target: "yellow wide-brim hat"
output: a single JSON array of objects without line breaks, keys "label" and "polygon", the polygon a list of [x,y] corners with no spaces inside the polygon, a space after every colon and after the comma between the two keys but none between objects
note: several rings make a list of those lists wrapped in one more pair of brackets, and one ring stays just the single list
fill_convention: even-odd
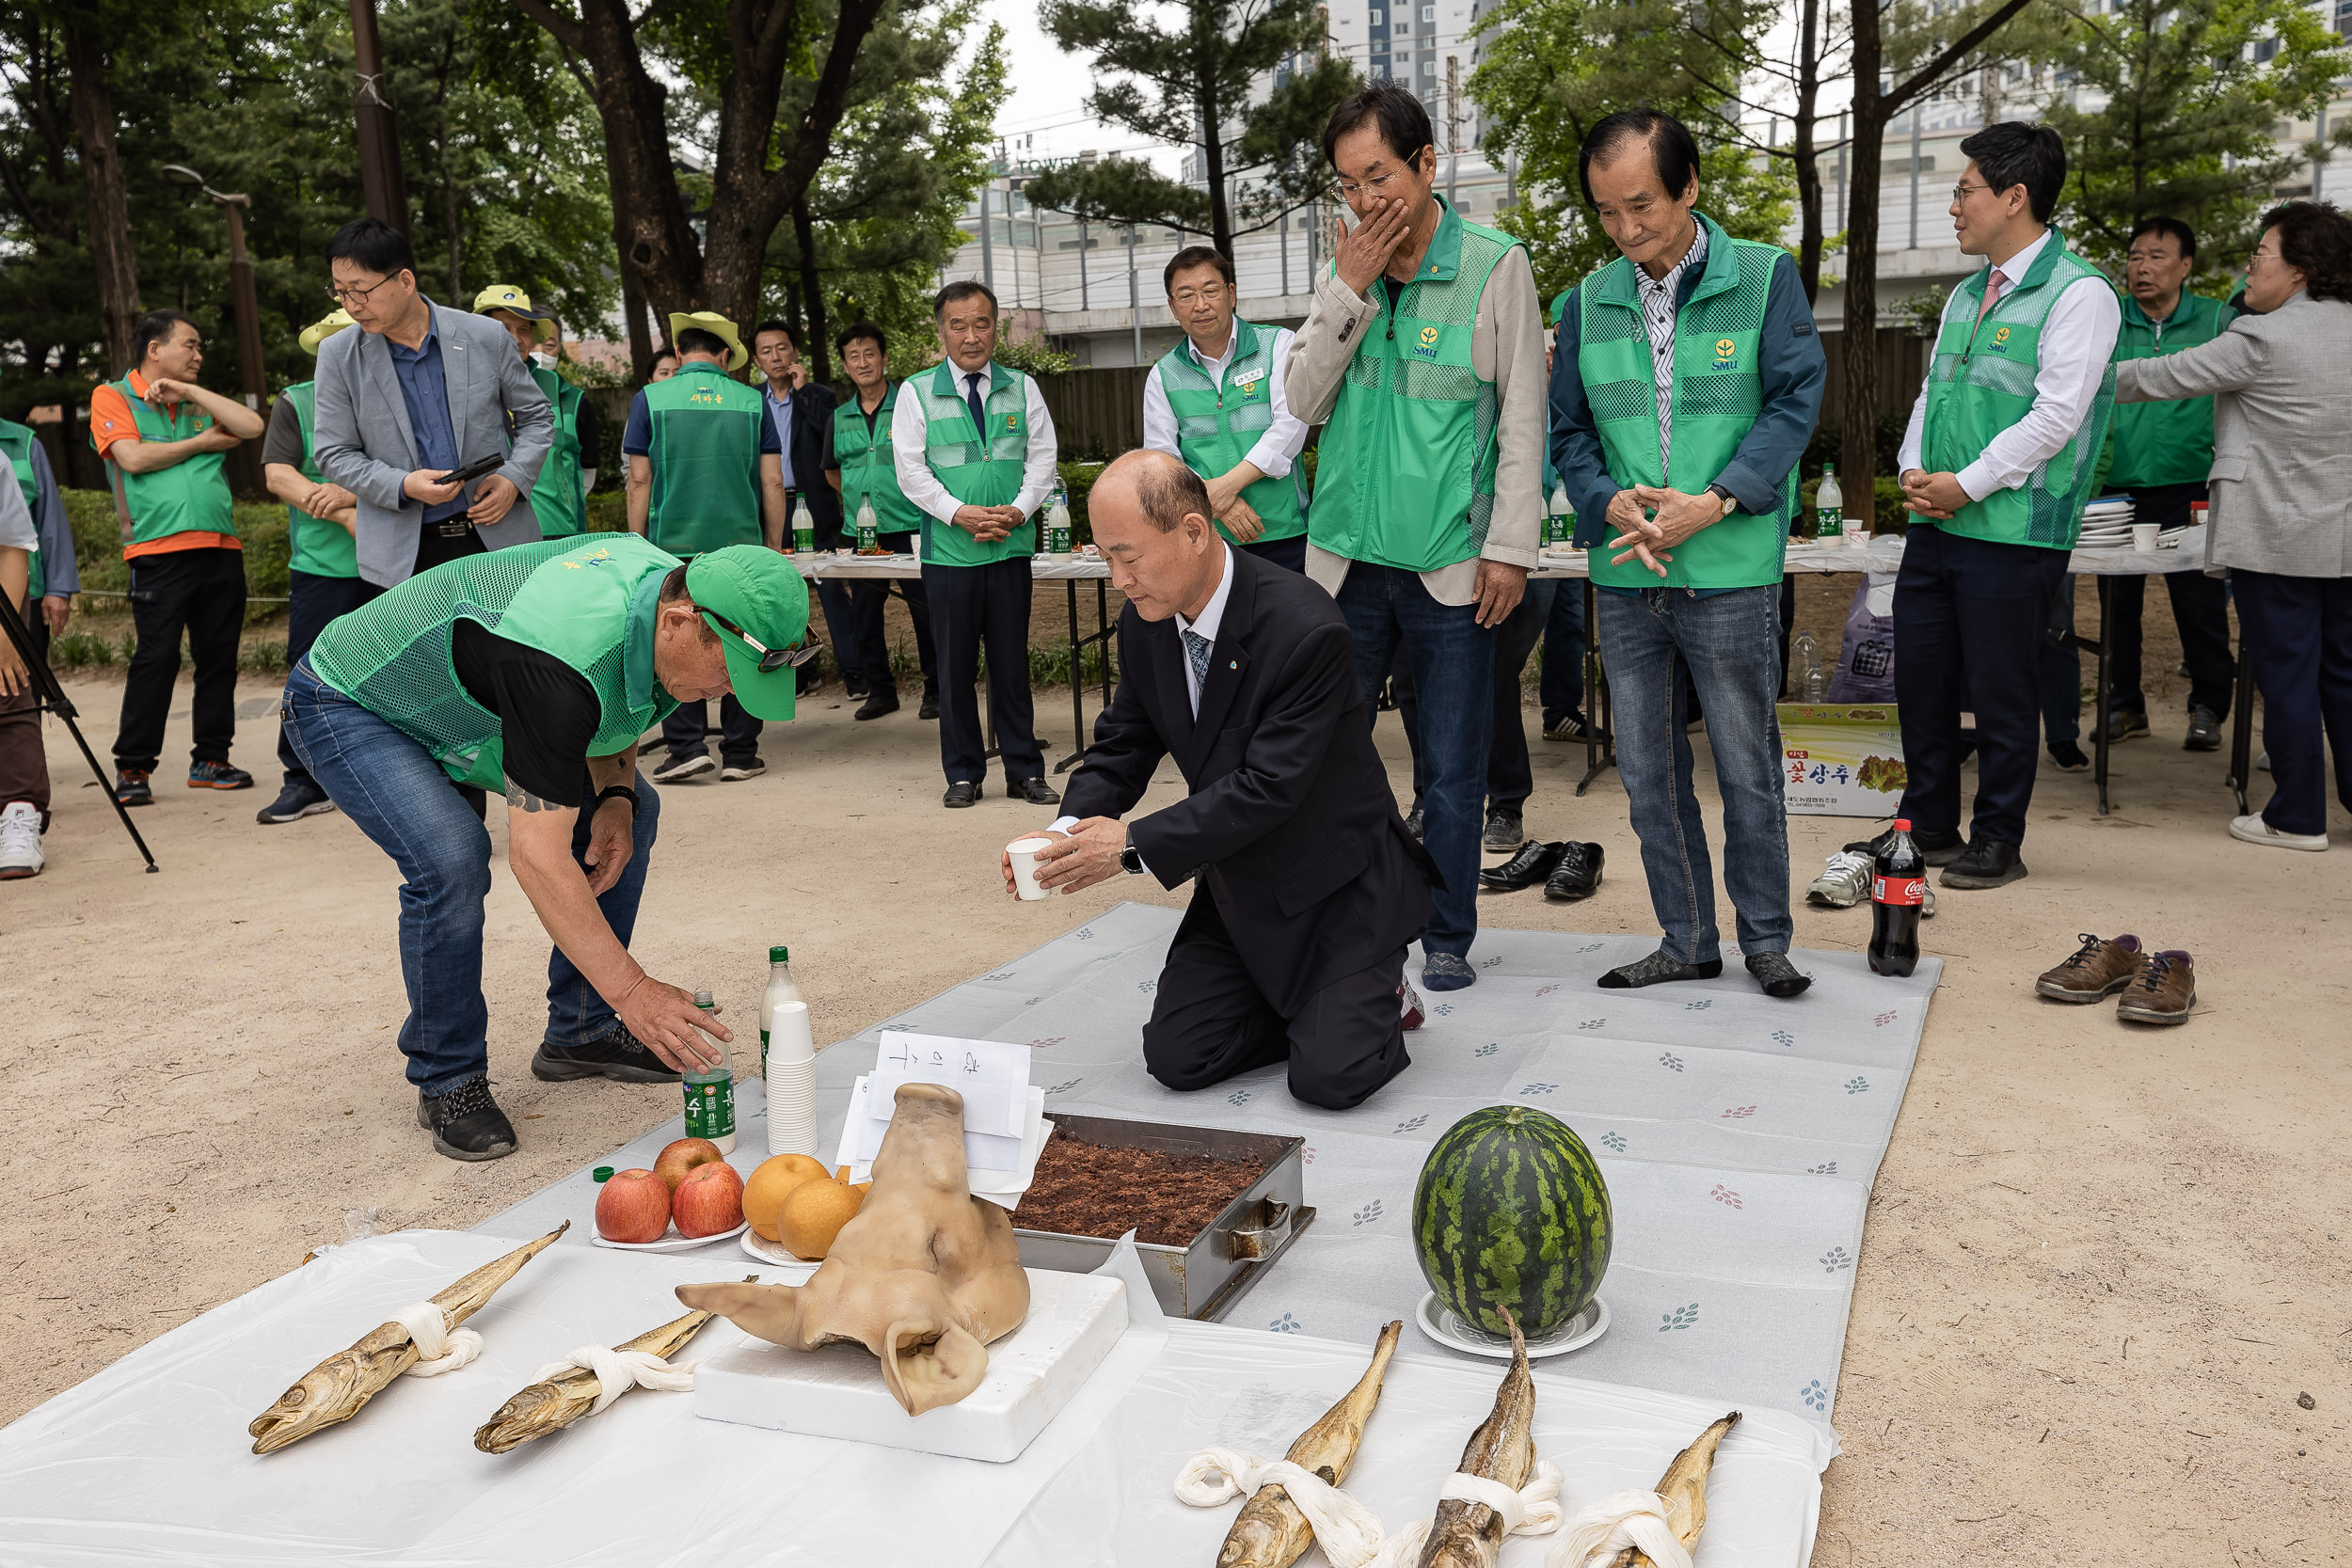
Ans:
[{"label": "yellow wide-brim hat", "polygon": [[353,319],[343,308],[339,308],[300,332],[298,339],[299,345],[305,353],[315,356],[322,342],[338,332],[354,325]]},{"label": "yellow wide-brim hat", "polygon": [[534,309],[529,293],[512,285],[500,284],[487,287],[478,294],[472,306],[473,314],[485,314],[494,309],[505,310],[532,323],[532,337],[535,343],[552,341],[557,335],[557,325],[551,312]]},{"label": "yellow wide-brim hat", "polygon": [[711,311],[669,312],[670,347],[675,351],[679,335],[686,330],[696,329],[711,333],[725,341],[730,349],[726,369],[732,372],[741,369],[750,359],[750,352],[742,343],[736,324]]}]

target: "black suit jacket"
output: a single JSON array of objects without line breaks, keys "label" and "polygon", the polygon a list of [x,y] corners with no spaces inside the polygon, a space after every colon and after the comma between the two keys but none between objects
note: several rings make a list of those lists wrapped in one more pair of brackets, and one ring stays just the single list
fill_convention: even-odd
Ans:
[{"label": "black suit jacket", "polygon": [[1142,797],[1163,755],[1175,759],[1191,792],[1186,800],[1130,823],[1131,838],[1153,876],[1170,889],[1198,875],[1197,899],[1210,897],[1259,989],[1286,1015],[1325,985],[1375,963],[1420,935],[1433,911],[1427,889],[1442,882],[1433,863],[1405,829],[1367,721],[1347,628],[1332,598],[1308,578],[1229,547],[1225,562],[1234,577],[1195,720],[1188,697],[1183,646],[1174,619],[1147,623],[1130,606],[1118,624],[1121,680],[1065,794],[1064,812],[1074,816],[1124,816]]},{"label": "black suit jacket", "polygon": [[836,466],[833,451],[833,420],[838,399],[831,387],[814,381],[793,393],[791,431],[787,455],[794,495],[806,497],[812,514],[818,548],[830,551],[844,542],[839,538],[844,520],[840,498],[826,478],[827,470]]}]

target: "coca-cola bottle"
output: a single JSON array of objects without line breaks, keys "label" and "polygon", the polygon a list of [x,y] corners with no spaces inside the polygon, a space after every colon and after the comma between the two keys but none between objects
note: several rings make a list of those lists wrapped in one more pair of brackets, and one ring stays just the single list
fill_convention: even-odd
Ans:
[{"label": "coca-cola bottle", "polygon": [[1906,818],[1896,818],[1885,847],[1875,856],[1872,887],[1873,931],[1867,954],[1872,973],[1899,977],[1912,975],[1919,957],[1919,927],[1926,889],[1927,863],[1910,835],[1911,822]]}]

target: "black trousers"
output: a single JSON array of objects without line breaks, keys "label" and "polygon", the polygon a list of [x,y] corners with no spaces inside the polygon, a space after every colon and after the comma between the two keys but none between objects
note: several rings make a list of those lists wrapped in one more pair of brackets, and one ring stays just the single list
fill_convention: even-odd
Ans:
[{"label": "black trousers", "polygon": [[2065,575],[2068,551],[1967,538],[1934,527],[1915,526],[1909,533],[1895,594],[1896,683],[1908,782],[1900,811],[1918,831],[1939,840],[1961,830],[1962,710],[1975,715],[1979,775],[1970,834],[2021,846],[2039,764],[2042,657],[2053,601]]},{"label": "black trousers", "polygon": [[1142,1037],[1147,1069],[1164,1085],[1181,1091],[1206,1088],[1241,1073],[1286,1060],[1292,1096],[1310,1104],[1341,1111],[1359,1105],[1410,1065],[1404,1042],[1398,990],[1406,949],[1401,948],[1370,968],[1336,980],[1310,995],[1295,1015],[1285,1017],[1266,999],[1249,974],[1206,886],[1199,886],[1173,939]]},{"label": "black trousers", "polygon": [[114,756],[119,770],[152,772],[157,765],[181,660],[180,644],[184,631],[195,668],[192,761],[228,762],[234,733],[237,650],[247,600],[242,551],[222,547],[206,547],[137,558],[129,563],[136,647],[128,671]]},{"label": "black trousers", "polygon": [[[719,699],[722,725],[721,753],[723,764],[736,765],[755,761],[763,721],[748,713],[732,692]],[[662,721],[661,733],[665,747],[673,758],[707,754],[707,703],[682,703]]]},{"label": "black trousers", "polygon": [[1305,572],[1308,536],[1303,533],[1277,541],[1260,541],[1235,546],[1269,562],[1301,574]]},{"label": "black trousers", "polygon": [[2263,703],[2263,742],[2268,752],[2274,792],[2258,813],[2278,832],[2318,834],[2327,832],[2327,751],[2332,747],[2337,798],[2352,810],[2352,578],[2293,577],[2233,568],[2231,578],[2236,593],[2247,654]]},{"label": "black trousers", "polygon": [[[2228,715],[2234,691],[2235,667],[2228,624],[2226,581],[2191,570],[2162,574],[2190,673],[2189,706],[2205,708],[2218,719]],[[2113,579],[2108,617],[2110,701],[2113,707],[2145,712],[2146,701],[2142,684],[2142,622],[2147,577],[2128,576]],[[2201,483],[2135,489],[2135,521],[2158,523],[2165,531],[2186,527],[2191,521],[2190,502],[2207,499],[2207,485]]]},{"label": "black trousers", "polygon": [[1028,631],[1033,590],[1029,560],[1022,557],[977,566],[922,565],[922,585],[928,596],[939,662],[940,739],[944,775],[949,783],[986,781],[986,743],[975,691],[983,643],[988,656],[991,717],[1008,782],[1043,777],[1044,764],[1035,735],[1028,667]]},{"label": "black trousers", "polygon": [[[328,623],[380,595],[383,590],[356,577],[345,578],[291,570],[287,660],[289,668],[306,655]],[[277,752],[288,787],[302,784],[319,788],[294,752],[287,726],[281,721]]]},{"label": "black trousers", "polygon": [[[885,610],[894,580],[903,596],[913,621],[926,694],[937,692],[936,643],[928,594],[920,579],[842,579],[851,609],[859,665],[870,692],[896,698],[898,689],[885,632]],[[897,554],[912,550],[913,531],[879,535],[881,546]]]}]

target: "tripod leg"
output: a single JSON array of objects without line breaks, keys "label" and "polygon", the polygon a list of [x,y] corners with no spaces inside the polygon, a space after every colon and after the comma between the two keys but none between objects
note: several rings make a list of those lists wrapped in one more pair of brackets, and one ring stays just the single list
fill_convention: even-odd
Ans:
[{"label": "tripod leg", "polygon": [[59,718],[69,730],[146,863],[146,871],[151,874],[160,870],[151,851],[114,790],[114,784],[97,759],[76,722],[76,707],[62,689],[46,661],[32,645],[30,635],[15,608],[5,595],[0,595],[0,631],[4,631],[34,681],[40,705]]}]

